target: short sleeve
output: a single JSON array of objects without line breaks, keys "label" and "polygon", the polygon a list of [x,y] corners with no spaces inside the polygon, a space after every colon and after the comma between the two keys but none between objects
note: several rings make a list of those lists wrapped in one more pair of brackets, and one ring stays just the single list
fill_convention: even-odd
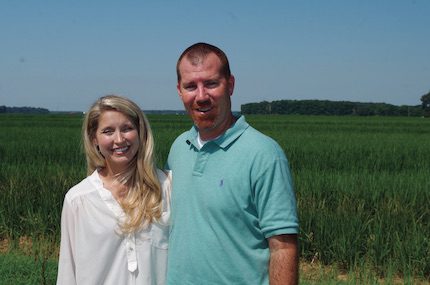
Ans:
[{"label": "short sleeve", "polygon": [[295,196],[293,182],[286,157],[279,157],[274,160],[262,171],[255,184],[255,202],[259,218],[261,230],[266,238],[276,235],[285,234],[294,234],[298,233],[298,221]]}]

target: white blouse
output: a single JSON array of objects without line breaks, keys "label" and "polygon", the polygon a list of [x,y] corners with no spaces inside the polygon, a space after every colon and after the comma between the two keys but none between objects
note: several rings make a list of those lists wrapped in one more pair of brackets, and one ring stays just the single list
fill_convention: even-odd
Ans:
[{"label": "white blouse", "polygon": [[61,238],[60,253],[58,269],[57,284],[65,285],[70,284],[112,284],[116,285],[131,284],[151,285],[156,284],[165,284],[166,276],[170,208],[171,174],[166,175],[162,170],[156,170],[163,190],[163,211],[161,220],[157,223],[150,224],[147,228],[132,234],[122,234],[118,225],[120,220],[125,217],[122,209],[109,190],[104,188],[97,171],[70,189],[65,196],[62,212],[61,223]]}]

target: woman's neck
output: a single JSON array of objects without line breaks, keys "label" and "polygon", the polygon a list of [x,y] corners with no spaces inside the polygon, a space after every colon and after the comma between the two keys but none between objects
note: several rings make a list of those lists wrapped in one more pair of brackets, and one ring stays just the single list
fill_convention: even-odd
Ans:
[{"label": "woman's neck", "polygon": [[128,189],[127,185],[122,182],[120,177],[119,172],[115,172],[110,170],[111,169],[103,168],[99,171],[99,175],[102,181],[103,185],[104,188],[110,191],[115,199],[120,202],[127,194],[128,193]]}]

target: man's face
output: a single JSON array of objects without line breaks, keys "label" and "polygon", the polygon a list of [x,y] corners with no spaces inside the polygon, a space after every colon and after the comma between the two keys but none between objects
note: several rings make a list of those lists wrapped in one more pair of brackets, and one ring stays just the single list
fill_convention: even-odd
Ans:
[{"label": "man's face", "polygon": [[198,128],[200,136],[203,140],[207,140],[215,138],[225,132],[230,126],[233,119],[231,111],[231,103],[230,96],[232,95],[234,87],[234,78],[232,74],[228,80],[220,73],[221,63],[219,59],[214,53],[210,53],[201,61],[194,66],[185,56],[181,61],[179,65],[179,70],[181,75],[181,79],[178,83],[177,88],[179,94],[187,111]]}]

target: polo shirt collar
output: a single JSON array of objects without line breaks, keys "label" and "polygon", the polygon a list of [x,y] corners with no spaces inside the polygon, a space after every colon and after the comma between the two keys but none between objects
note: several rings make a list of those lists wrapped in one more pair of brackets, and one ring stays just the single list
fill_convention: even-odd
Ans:
[{"label": "polo shirt collar", "polygon": [[[244,115],[239,115],[236,121],[226,132],[216,139],[211,142],[216,144],[221,148],[226,148],[240,136],[241,136],[244,131],[250,126],[246,121]],[[186,139],[190,142],[195,146],[197,145],[198,128],[194,125],[189,131]]]}]

